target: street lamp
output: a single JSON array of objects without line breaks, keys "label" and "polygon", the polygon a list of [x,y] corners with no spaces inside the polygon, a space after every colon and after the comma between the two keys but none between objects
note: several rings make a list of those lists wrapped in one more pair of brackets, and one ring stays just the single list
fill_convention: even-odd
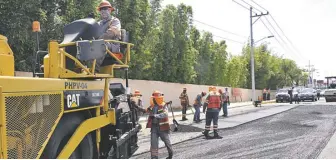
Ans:
[{"label": "street lamp", "polygon": [[255,44],[265,39],[271,38],[275,37],[272,35],[270,36],[268,36],[261,39],[253,43]]}]

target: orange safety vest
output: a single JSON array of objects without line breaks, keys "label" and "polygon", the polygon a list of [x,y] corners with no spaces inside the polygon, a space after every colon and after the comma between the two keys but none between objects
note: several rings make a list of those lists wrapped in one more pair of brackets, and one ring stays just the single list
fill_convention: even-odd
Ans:
[{"label": "orange safety vest", "polygon": [[221,102],[221,95],[216,92],[210,92],[208,100],[208,108],[220,108]]},{"label": "orange safety vest", "polygon": [[[159,126],[160,131],[165,131],[170,130],[170,128],[168,116],[165,118],[159,119],[159,125],[160,127]],[[158,105],[158,113],[161,113],[168,112],[167,110],[166,112],[163,105]],[[147,123],[146,128],[151,128],[152,126],[152,119],[148,118],[148,119]],[[149,112],[153,112],[153,107],[155,106],[150,106],[149,111]]]}]

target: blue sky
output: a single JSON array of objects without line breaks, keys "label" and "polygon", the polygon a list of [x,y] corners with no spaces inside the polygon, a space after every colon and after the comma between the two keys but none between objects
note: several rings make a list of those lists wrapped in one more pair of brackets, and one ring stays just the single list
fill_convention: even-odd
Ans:
[{"label": "blue sky", "polygon": [[[273,38],[264,40],[257,44],[264,43],[268,43],[273,51],[277,54],[296,61],[299,66],[304,67],[308,65],[309,61],[320,71],[314,74],[314,79],[319,75],[318,79],[331,74],[336,75],[336,67],[331,66],[336,63],[336,56],[334,46],[336,46],[336,41],[334,40],[336,36],[336,0],[253,0],[267,10],[268,10],[285,34],[293,44],[296,49],[293,48],[273,21],[271,17],[267,16],[268,19],[272,24],[280,35],[278,36],[268,24],[268,26],[272,32],[271,34],[259,19],[254,25],[254,40],[256,41],[272,34],[280,41],[281,45]],[[194,19],[211,25],[240,35],[238,36],[207,26],[198,22],[194,22],[197,28],[201,30],[209,31],[216,35],[215,40],[223,40],[219,36],[241,42],[246,43],[250,33],[249,22],[249,11],[230,0],[164,0],[162,5],[172,4],[176,5],[184,3],[193,7]],[[230,53],[235,55],[240,53],[243,45],[242,44],[227,40],[228,50]],[[257,7],[251,0],[243,0]],[[246,5],[242,0],[234,0],[240,3]],[[262,20],[267,24],[265,17]],[[286,40],[283,43],[281,39]]]}]

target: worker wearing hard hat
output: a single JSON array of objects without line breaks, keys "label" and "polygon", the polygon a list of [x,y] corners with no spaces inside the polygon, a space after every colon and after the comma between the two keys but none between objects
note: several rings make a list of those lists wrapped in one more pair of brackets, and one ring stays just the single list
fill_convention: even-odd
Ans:
[{"label": "worker wearing hard hat", "polygon": [[[104,0],[98,5],[97,9],[99,12],[101,20],[98,23],[100,27],[100,35],[99,39],[110,40],[121,40],[121,24],[119,19],[115,17],[114,17],[110,14],[115,10],[109,2],[105,0]],[[105,43],[108,49],[113,53],[120,53],[120,43],[107,42]],[[99,68],[103,61],[105,57],[104,55],[102,58],[96,59],[96,69],[99,70]]]},{"label": "worker wearing hard hat", "polygon": [[167,148],[169,156],[168,155],[167,159],[172,159],[173,153],[172,146],[170,140],[169,134],[170,132],[170,128],[168,116],[168,109],[167,105],[164,101],[164,97],[162,93],[158,91],[154,91],[150,99],[150,106],[147,110],[148,114],[149,112],[149,117],[147,123],[146,128],[151,128],[151,145],[150,150],[152,159],[158,159],[159,140],[159,136]]},{"label": "worker wearing hard hat", "polygon": [[189,99],[187,93],[187,89],[185,88],[183,88],[183,92],[180,94],[179,98],[181,103],[182,109],[182,121],[188,120],[186,117],[187,108],[189,105]]},{"label": "worker wearing hard hat", "polygon": [[[102,31],[103,33],[101,37],[101,38],[105,39],[120,40],[121,38],[121,24],[119,19],[115,17],[114,17],[110,14],[115,10],[109,2],[105,0],[104,0],[99,4],[98,8],[99,14],[100,12],[101,21],[98,22],[98,24],[102,27]],[[114,44],[111,46],[110,44],[109,48],[111,48],[113,53],[117,52],[120,52],[120,45]]]},{"label": "worker wearing hard hat", "polygon": [[133,115],[137,117],[137,121],[138,119],[139,121],[140,115],[138,114],[143,113],[147,111],[143,108],[142,100],[142,96],[139,90],[135,90],[134,94],[132,94],[130,99],[132,108],[134,107],[137,110],[136,115]]},{"label": "worker wearing hard hat", "polygon": [[205,92],[201,92],[203,93],[198,94],[195,99],[194,102],[193,106],[195,110],[194,117],[193,121],[197,123],[201,122],[200,117],[200,109],[202,105],[202,99],[206,94]]},{"label": "worker wearing hard hat", "polygon": [[205,129],[203,133],[207,139],[210,138],[209,134],[211,122],[213,122],[214,138],[221,138],[218,133],[218,116],[221,106],[221,95],[217,92],[216,87],[212,86],[210,87],[209,88],[209,94],[206,99],[206,101],[203,108],[203,112],[205,112],[206,109],[206,120]]},{"label": "worker wearing hard hat", "polygon": [[144,106],[142,104],[142,96],[139,90],[135,90],[134,93],[135,94],[132,94],[131,98],[131,102],[135,104],[136,106],[140,107]]}]

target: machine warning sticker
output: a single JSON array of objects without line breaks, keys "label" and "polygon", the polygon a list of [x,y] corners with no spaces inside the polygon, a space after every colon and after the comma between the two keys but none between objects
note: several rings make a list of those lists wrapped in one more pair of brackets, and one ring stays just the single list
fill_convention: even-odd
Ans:
[{"label": "machine warning sticker", "polygon": [[99,106],[103,98],[104,93],[103,90],[79,90],[77,91],[64,91],[64,110],[70,110],[88,107]]}]

